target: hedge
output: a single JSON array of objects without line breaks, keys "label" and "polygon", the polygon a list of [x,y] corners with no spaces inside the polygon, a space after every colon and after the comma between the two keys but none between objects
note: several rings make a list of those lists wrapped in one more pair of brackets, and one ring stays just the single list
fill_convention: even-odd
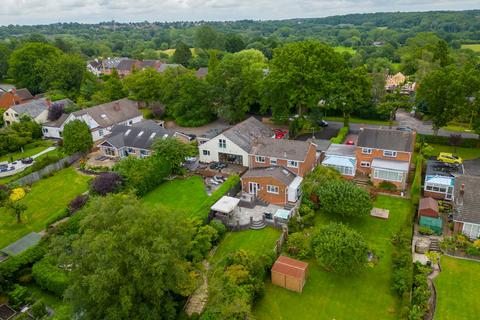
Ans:
[{"label": "hedge", "polygon": [[345,126],[341,128],[336,137],[331,138],[330,140],[332,143],[341,144],[345,139],[349,132],[349,127],[347,126]]},{"label": "hedge", "polygon": [[[10,257],[5,261],[0,264],[0,281],[5,282],[10,281],[14,277],[16,272],[25,267],[26,267],[43,258],[47,251],[47,247],[45,241],[41,241],[35,246],[30,248],[16,256]],[[2,283],[0,286],[4,284]]]},{"label": "hedge", "polygon": [[[450,141],[450,137],[446,136],[439,136],[418,134],[417,137],[417,141],[422,141],[429,144],[450,145],[451,145]],[[480,141],[479,139],[467,138],[462,138],[458,147],[471,148],[475,148],[480,147]]]},{"label": "hedge", "polygon": [[51,292],[55,294],[56,296],[61,297],[66,289],[68,285],[68,278],[66,272],[62,270],[56,266],[52,264],[45,258],[40,261],[34,264],[32,268],[32,275],[36,283],[43,289]]}]

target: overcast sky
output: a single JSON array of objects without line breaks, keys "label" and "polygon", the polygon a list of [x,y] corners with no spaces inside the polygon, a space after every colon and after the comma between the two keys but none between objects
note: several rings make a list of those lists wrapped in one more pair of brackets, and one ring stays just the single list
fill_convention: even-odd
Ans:
[{"label": "overcast sky", "polygon": [[460,10],[480,8],[480,0],[332,0],[159,0],[30,0],[0,0],[0,25],[17,24],[45,24],[59,22],[78,22],[91,23],[114,20],[123,22],[146,21],[213,20],[266,19],[280,19],[308,17],[320,17],[352,13],[396,11]]}]

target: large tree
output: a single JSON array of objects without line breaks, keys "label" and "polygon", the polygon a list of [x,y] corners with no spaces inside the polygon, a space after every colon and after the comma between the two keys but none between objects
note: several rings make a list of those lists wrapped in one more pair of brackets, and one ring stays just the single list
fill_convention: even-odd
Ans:
[{"label": "large tree", "polygon": [[368,259],[368,245],[359,233],[343,224],[339,223],[331,223],[315,230],[311,242],[312,248],[315,256],[320,265],[328,271],[343,273],[355,272],[365,267]]},{"label": "large tree", "polygon": [[208,25],[201,25],[197,30],[195,34],[195,47],[203,49],[223,49],[224,45],[223,44],[224,40],[221,34],[217,32],[211,27]]},{"label": "large tree", "polygon": [[8,68],[8,63],[9,57],[11,53],[10,49],[4,43],[0,43],[0,79],[2,79],[7,76]]},{"label": "large tree", "polygon": [[145,102],[147,106],[151,103],[160,101],[161,91],[161,74],[152,68],[146,68],[146,69],[132,74],[125,78],[124,82],[125,86],[129,91],[131,96],[133,99]]},{"label": "large tree", "polygon": [[187,66],[189,61],[192,57],[192,53],[189,46],[184,43],[184,42],[180,41],[176,43],[175,51],[172,58],[173,62]]},{"label": "large tree", "polygon": [[92,100],[94,100],[94,103],[99,104],[121,99],[127,97],[127,91],[126,91],[123,83],[120,78],[117,70],[113,69],[112,73],[104,83],[103,88],[92,96]]},{"label": "large tree", "polygon": [[69,286],[65,295],[73,307],[73,312],[81,315],[83,319],[175,319],[178,306],[178,297],[191,294],[196,284],[192,267],[186,258],[194,231],[190,224],[173,213],[150,210],[140,204],[136,198],[128,195],[112,195],[101,199],[96,199],[85,210],[78,237],[69,248],[65,248],[63,265],[67,265],[71,268]]},{"label": "large tree", "polygon": [[85,72],[85,62],[81,57],[76,55],[62,54],[58,58],[50,71],[50,77],[51,81],[50,84],[49,89],[57,89],[61,90],[65,92],[70,92],[76,94],[80,91],[80,87],[82,83]]},{"label": "large tree", "polygon": [[317,193],[323,212],[330,214],[341,216],[363,217],[369,215],[372,208],[372,202],[367,191],[357,186],[352,182],[341,179],[333,179],[325,182],[318,188]]},{"label": "large tree", "polygon": [[260,102],[262,81],[263,81],[265,69],[267,67],[264,55],[259,50],[249,49],[232,54],[226,55],[214,69],[209,71],[207,79],[212,85],[216,102],[218,115],[232,122],[237,122],[243,120],[251,105]]},{"label": "large tree", "polygon": [[172,170],[177,173],[180,171],[181,165],[185,162],[185,158],[188,157],[194,156],[196,152],[196,148],[191,144],[187,144],[182,142],[178,139],[173,137],[162,139],[156,139],[153,146],[154,153],[153,157],[157,157],[161,159],[165,159],[170,165]]},{"label": "large tree", "polygon": [[93,140],[88,125],[84,122],[80,120],[73,120],[65,125],[63,132],[63,147],[68,154],[73,154],[77,152],[88,152],[92,148],[93,144]]},{"label": "large tree", "polygon": [[335,87],[339,85],[339,75],[345,71],[345,63],[341,55],[337,53],[330,47],[317,41],[311,40],[306,41],[290,43],[280,48],[275,49],[273,58],[270,63],[269,68],[269,72],[265,82],[265,106],[271,108],[274,118],[280,120],[288,118],[289,115],[295,112],[302,114],[312,108],[318,107],[319,102],[330,98]]},{"label": "large tree", "polygon": [[49,89],[52,75],[52,68],[63,53],[57,48],[48,44],[35,42],[37,43],[28,43],[16,50],[10,55],[9,64],[9,76],[13,78],[18,87],[26,87],[34,94],[43,92]]}]

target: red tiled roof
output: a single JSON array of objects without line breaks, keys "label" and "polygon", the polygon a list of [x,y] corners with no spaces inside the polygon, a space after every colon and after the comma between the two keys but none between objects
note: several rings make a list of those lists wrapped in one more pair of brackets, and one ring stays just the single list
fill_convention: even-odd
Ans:
[{"label": "red tiled roof", "polygon": [[276,272],[297,278],[303,278],[308,267],[308,263],[307,263],[294,259],[284,256],[280,256],[274,264],[272,268],[272,272]]},{"label": "red tiled roof", "polygon": [[434,199],[430,197],[426,198],[422,198],[419,203],[419,210],[428,209],[432,209],[438,212],[438,202]]}]

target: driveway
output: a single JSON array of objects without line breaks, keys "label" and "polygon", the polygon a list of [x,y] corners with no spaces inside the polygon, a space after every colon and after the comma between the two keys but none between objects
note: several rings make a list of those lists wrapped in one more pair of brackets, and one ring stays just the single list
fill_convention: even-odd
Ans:
[{"label": "driveway", "polygon": [[480,176],[480,159],[475,159],[473,160],[464,160],[463,164],[464,168],[464,174],[468,175],[479,176]]},{"label": "driveway", "polygon": [[323,130],[312,132],[313,133],[304,134],[297,136],[295,140],[307,141],[307,140],[312,138],[312,135],[314,135],[315,139],[321,139],[328,140],[338,135],[338,133],[343,124],[339,122],[329,122],[329,126],[324,128],[321,129]]}]

